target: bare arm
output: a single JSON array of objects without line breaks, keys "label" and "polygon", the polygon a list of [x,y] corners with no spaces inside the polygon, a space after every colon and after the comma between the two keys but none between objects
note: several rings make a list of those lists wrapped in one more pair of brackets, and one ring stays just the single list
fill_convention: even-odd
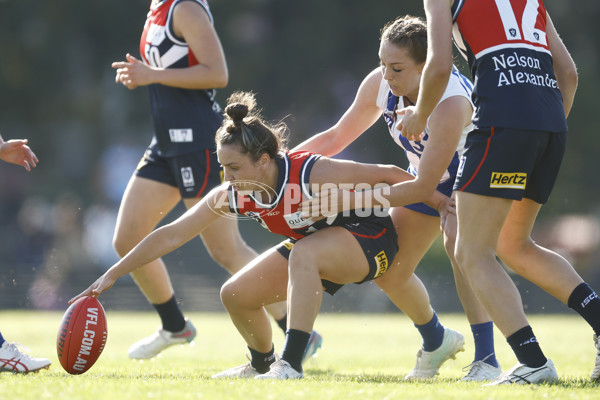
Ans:
[{"label": "bare arm", "polygon": [[566,116],[568,116],[572,106],[578,83],[578,75],[576,66],[566,47],[559,36],[548,14],[547,15],[547,35],[549,47],[553,58],[553,65],[559,88],[563,98],[563,102]]},{"label": "bare arm", "polygon": [[398,124],[398,128],[404,136],[412,140],[418,140],[425,128],[428,119],[441,98],[447,85],[452,67],[452,43],[451,39],[452,29],[452,18],[449,0],[424,0],[425,10],[427,19],[428,39],[427,57],[421,78],[418,98],[415,107],[404,108],[400,113],[403,117]]},{"label": "bare arm", "polygon": [[191,2],[182,2],[176,6],[173,12],[173,24],[176,35],[183,37],[196,58],[200,64],[185,68],[159,68],[149,66],[127,53],[126,61],[112,63],[112,67],[117,69],[116,82],[121,83],[130,89],[155,83],[188,89],[202,89],[221,88],[226,86],[228,81],[228,71],[225,56],[218,36],[205,10],[198,4]]},{"label": "bare arm", "polygon": [[363,81],[352,104],[335,125],[325,131],[317,134],[303,142],[294,148],[295,151],[301,150],[305,151],[309,151],[331,157],[339,153],[350,144],[375,123],[377,119],[381,116],[381,109],[377,106],[376,101],[377,95],[382,77],[380,68],[377,68],[368,75]]},{"label": "bare arm", "polygon": [[117,279],[158,258],[175,250],[195,237],[227,211],[226,202],[222,201],[227,195],[222,186],[214,189],[198,203],[173,222],[155,230],[147,236],[126,255],[121,259],[84,291],[69,301],[71,303],[84,296],[90,296],[97,297],[112,286]]}]

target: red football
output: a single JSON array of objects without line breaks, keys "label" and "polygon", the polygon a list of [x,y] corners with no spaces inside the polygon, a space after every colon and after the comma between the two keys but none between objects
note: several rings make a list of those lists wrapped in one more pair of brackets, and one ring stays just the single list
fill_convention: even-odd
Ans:
[{"label": "red football", "polygon": [[62,318],[57,337],[57,355],[62,366],[69,374],[82,374],[91,368],[98,359],[104,348],[107,336],[106,316],[102,304],[94,297],[83,297],[74,302],[66,311]]}]

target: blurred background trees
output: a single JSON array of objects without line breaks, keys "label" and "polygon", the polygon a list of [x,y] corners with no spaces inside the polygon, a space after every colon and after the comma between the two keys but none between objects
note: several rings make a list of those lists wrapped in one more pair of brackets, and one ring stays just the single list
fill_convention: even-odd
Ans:
[{"label": "blurred background trees", "polygon": [[[0,132],[4,138],[28,138],[41,163],[31,174],[13,165],[0,164],[0,307],[64,308],[66,301],[117,259],[110,243],[120,197],[131,174],[152,136],[146,88],[130,91],[115,82],[111,62],[124,59],[125,53],[139,54],[139,38],[150,0],[98,1],[0,0]],[[369,3],[347,0],[290,2],[283,0],[209,0],[230,69],[230,84],[217,95],[222,104],[234,90],[254,90],[267,118],[276,121],[284,119],[290,128],[292,146],[335,123],[350,104],[363,77],[378,65],[379,32],[384,23],[402,14],[424,15],[421,1],[403,2],[384,0]],[[580,84],[569,121],[570,135],[566,157],[552,199],[542,210],[534,238],[574,261],[582,274],[598,289],[600,192],[599,178],[600,120],[595,116],[600,72],[600,2],[545,1],[556,26],[579,68]],[[227,276],[210,259],[196,239],[167,258],[181,300],[198,309],[219,309],[218,288]],[[435,307],[459,310],[449,265],[440,243],[433,248],[417,271],[430,289]],[[406,167],[406,158],[390,140],[384,123],[378,123],[340,156],[361,161],[393,163]],[[341,292],[340,300],[327,299],[330,309],[385,309],[389,306],[374,287],[366,285]],[[141,296],[126,278],[105,301],[124,308],[146,307]],[[260,251],[277,242],[277,238],[245,222],[241,226],[249,242]],[[560,307],[532,288],[531,309]],[[467,75],[464,62],[456,60]],[[170,219],[183,210],[179,207]]]}]

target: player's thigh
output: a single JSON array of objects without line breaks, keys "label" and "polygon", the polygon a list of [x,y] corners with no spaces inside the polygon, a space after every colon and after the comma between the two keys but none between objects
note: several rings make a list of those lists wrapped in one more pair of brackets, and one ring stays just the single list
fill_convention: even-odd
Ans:
[{"label": "player's thigh", "polygon": [[273,247],[257,257],[234,275],[224,284],[220,294],[224,303],[228,300],[255,306],[262,306],[285,300],[287,296],[288,270],[288,260]]},{"label": "player's thigh", "polygon": [[164,183],[140,177],[134,175],[130,180],[126,189],[119,209],[115,231],[115,241],[121,240],[138,242],[155,228],[158,223],[173,209],[180,199],[179,189]]},{"label": "player's thigh", "polygon": [[440,218],[421,213],[402,207],[393,207],[390,212],[398,237],[398,251],[386,275],[391,272],[404,275],[408,278],[415,270],[421,260],[437,238],[441,234],[440,225]]},{"label": "player's thigh", "polygon": [[484,253],[489,256],[491,254],[495,255],[497,242],[503,225],[510,210],[512,200],[504,198],[486,196],[465,192],[457,192],[456,197],[458,222],[456,251],[457,249],[457,257],[460,255],[479,256]]},{"label": "player's thigh", "polygon": [[329,227],[301,239],[295,244],[290,255],[290,269],[299,268],[316,268],[321,278],[337,283],[350,283],[363,281],[370,271],[370,266],[363,249],[357,239],[346,229],[339,227]]}]

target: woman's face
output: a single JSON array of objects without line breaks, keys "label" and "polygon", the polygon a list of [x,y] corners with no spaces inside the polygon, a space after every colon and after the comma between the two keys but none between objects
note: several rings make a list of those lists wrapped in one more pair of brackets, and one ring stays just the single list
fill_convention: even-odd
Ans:
[{"label": "woman's face", "polygon": [[237,189],[241,191],[249,191],[264,190],[265,184],[264,180],[265,176],[264,164],[260,159],[256,162],[247,154],[240,152],[241,148],[239,144],[232,144],[230,145],[217,145],[217,157],[223,169],[224,175],[224,180],[229,182]]},{"label": "woman's face", "polygon": [[404,47],[400,47],[388,41],[383,40],[380,45],[379,54],[382,76],[388,83],[394,95],[408,97],[412,100],[415,101],[418,94],[421,75],[424,65],[423,63],[417,63],[410,55],[408,48]]}]

